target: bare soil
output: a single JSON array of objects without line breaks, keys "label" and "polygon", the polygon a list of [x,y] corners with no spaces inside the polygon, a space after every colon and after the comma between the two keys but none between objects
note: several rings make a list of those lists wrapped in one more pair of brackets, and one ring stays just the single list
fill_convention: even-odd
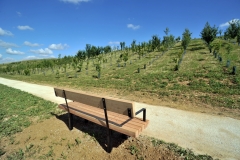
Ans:
[{"label": "bare soil", "polygon": [[6,160],[10,155],[16,159],[20,158],[16,151],[22,150],[26,159],[128,159],[126,160],[135,159],[171,159],[176,160],[185,158],[170,150],[163,144],[156,147],[153,145],[150,138],[145,136],[141,136],[137,138],[133,138],[129,137],[127,138],[116,132],[112,132],[113,140],[113,148],[111,153],[106,153],[106,129],[100,126],[90,122],[86,122],[78,117],[74,117],[74,129],[70,132],[66,124],[68,121],[67,114],[62,114],[64,115],[53,117],[42,122],[36,123],[27,128],[22,132],[15,135],[11,138],[5,138],[1,140],[0,144],[6,152],[1,158]]}]

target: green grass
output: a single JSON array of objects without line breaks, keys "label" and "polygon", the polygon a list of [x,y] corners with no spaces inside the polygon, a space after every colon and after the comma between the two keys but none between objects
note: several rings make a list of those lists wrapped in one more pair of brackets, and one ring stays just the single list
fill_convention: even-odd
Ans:
[{"label": "green grass", "polygon": [[[240,55],[239,53],[240,47],[236,45],[233,45],[233,51],[228,55],[226,49],[228,42],[222,40],[222,46],[219,52],[223,59],[221,63],[211,54],[209,52],[203,41],[196,39],[191,41],[191,42],[182,61],[178,71],[174,71],[176,64],[175,59],[176,59],[181,48],[180,43],[177,44],[171,49],[164,54],[160,52],[153,52],[149,53],[145,52],[145,56],[140,59],[138,55],[131,52],[129,52],[129,59],[127,62],[126,67],[124,67],[124,62],[120,62],[120,67],[118,67],[117,60],[122,52],[120,51],[113,53],[112,58],[110,54],[104,55],[104,56],[109,62],[102,64],[101,78],[98,80],[98,74],[94,65],[96,63],[96,59],[91,59],[89,65],[89,69],[85,71],[86,62],[83,63],[83,67],[81,72],[76,72],[71,65],[67,67],[67,75],[64,71],[63,67],[59,68],[55,66],[53,74],[51,69],[45,69],[45,77],[42,72],[33,74],[29,76],[19,75],[14,73],[10,74],[0,74],[0,76],[12,79],[24,80],[25,81],[74,88],[85,90],[89,90],[92,88],[101,88],[120,91],[127,95],[128,94],[137,91],[147,95],[154,95],[160,99],[166,99],[176,102],[181,100],[185,100],[210,105],[216,107],[240,108],[240,99],[238,95],[240,94],[240,75],[238,70],[240,69]],[[231,74],[233,65],[237,67],[237,74],[233,75]],[[226,68],[227,59],[231,61],[229,68]],[[59,78],[56,74],[57,70],[59,70]],[[138,68],[140,68],[140,73],[136,73]],[[143,69],[144,64],[146,64],[147,68]],[[78,74],[77,78],[75,78],[75,74]]]},{"label": "green grass", "polygon": [[185,149],[181,147],[174,143],[167,143],[161,140],[156,139],[154,138],[150,138],[151,141],[153,146],[155,147],[159,147],[161,146],[167,148],[172,151],[181,156],[184,157],[185,160],[213,160],[213,158],[211,156],[207,155],[200,155],[194,154],[194,152],[189,149]]},{"label": "green grass", "polygon": [[0,84],[0,91],[1,89],[0,99],[1,103],[0,108],[1,112],[0,113],[0,138],[4,136],[10,136],[18,132],[20,132],[25,128],[29,126],[33,121],[45,119],[50,117],[51,116],[50,112],[54,112],[56,109],[56,104],[49,101],[43,100],[43,99],[27,93],[19,90],[8,87],[4,85]]}]

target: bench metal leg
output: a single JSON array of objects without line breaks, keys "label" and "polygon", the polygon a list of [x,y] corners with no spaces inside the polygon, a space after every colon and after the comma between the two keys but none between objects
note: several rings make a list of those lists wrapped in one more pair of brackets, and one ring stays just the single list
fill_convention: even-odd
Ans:
[{"label": "bench metal leg", "polygon": [[68,112],[69,120],[69,130],[72,130],[73,128],[73,114],[69,113]]},{"label": "bench metal leg", "polygon": [[68,112],[69,124],[69,130],[72,130],[73,128],[73,114],[70,113],[68,104],[66,94],[64,89],[63,91],[63,95],[64,95],[67,108]]},{"label": "bench metal leg", "polygon": [[107,131],[107,152],[110,153],[112,149],[112,137],[111,139],[112,132],[109,126],[108,120],[107,109],[106,105],[105,98],[102,98],[103,106],[105,116]]},{"label": "bench metal leg", "polygon": [[107,152],[110,153],[112,149],[112,130],[108,129],[107,142]]}]

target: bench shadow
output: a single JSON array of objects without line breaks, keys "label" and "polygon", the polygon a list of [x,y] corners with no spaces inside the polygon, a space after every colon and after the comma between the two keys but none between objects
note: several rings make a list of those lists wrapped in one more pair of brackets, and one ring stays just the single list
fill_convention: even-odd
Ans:
[{"label": "bench shadow", "polygon": [[[73,115],[73,127],[81,131],[86,134],[87,134],[97,141],[100,145],[106,152],[110,153],[112,149],[112,148],[116,148],[124,142],[124,141],[128,139],[128,136],[112,130],[112,136],[111,134],[112,140],[112,146],[110,151],[108,152],[107,147],[107,128],[94,123],[90,121],[87,121],[86,123],[85,119],[81,118],[77,116]],[[58,119],[64,122],[65,123],[67,128],[68,128],[68,113],[65,113],[61,115],[56,115],[58,114],[50,113],[53,115]]]}]

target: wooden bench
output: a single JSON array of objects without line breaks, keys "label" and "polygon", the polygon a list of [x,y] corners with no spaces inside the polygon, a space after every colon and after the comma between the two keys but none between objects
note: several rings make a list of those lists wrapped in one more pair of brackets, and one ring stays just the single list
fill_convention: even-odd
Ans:
[{"label": "wooden bench", "polygon": [[[146,109],[144,108],[139,111],[135,113],[134,103],[129,101],[112,98],[104,98],[99,96],[86,94],[84,93],[68,90],[54,88],[55,95],[58,97],[61,97],[65,99],[65,104],[59,104],[58,107],[68,112],[69,118],[69,129],[72,130],[73,128],[73,114],[84,119],[105,127],[107,128],[107,151],[110,152],[112,148],[111,147],[111,130],[113,130],[126,135],[134,137],[138,137],[140,133],[146,128],[149,122],[146,118]],[[143,119],[135,117],[135,115],[140,113],[143,112]],[[74,101],[69,103],[69,100]]]}]

